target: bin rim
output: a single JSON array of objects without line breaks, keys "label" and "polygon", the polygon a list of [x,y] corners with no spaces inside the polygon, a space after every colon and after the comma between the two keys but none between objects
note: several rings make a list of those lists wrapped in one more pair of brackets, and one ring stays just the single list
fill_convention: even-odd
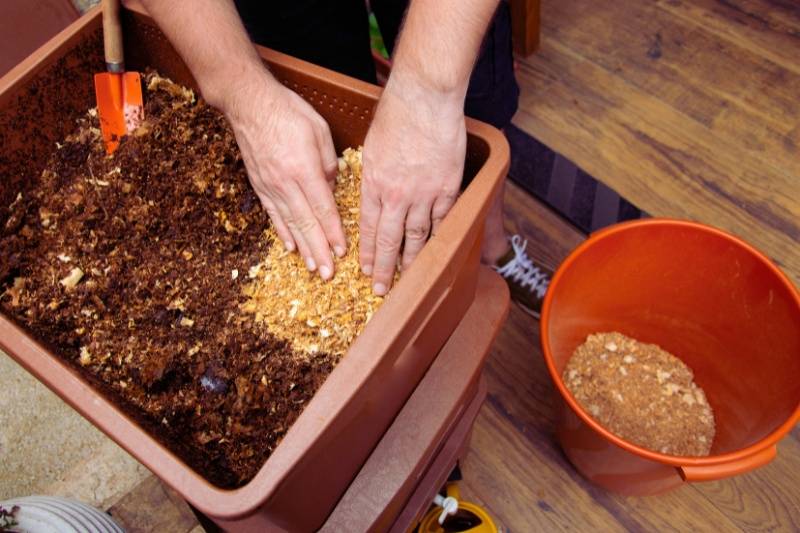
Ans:
[{"label": "bin rim", "polygon": [[561,283],[566,271],[582,256],[585,251],[602,241],[633,229],[652,226],[688,229],[716,236],[748,252],[769,270],[788,291],[798,310],[800,310],[800,292],[783,272],[764,254],[740,238],[730,233],[707,224],[681,219],[662,217],[655,217],[615,224],[591,234],[586,240],[575,248],[560,265],[552,278],[543,304],[540,323],[540,334],[543,356],[552,380],[559,393],[569,407],[583,422],[610,442],[629,452],[648,460],[679,467],[693,467],[714,466],[737,462],[753,456],[777,444],[800,420],[800,400],[796,405],[793,412],[787,420],[758,442],[731,452],[703,457],[676,456],[653,451],[630,442],[614,434],[591,417],[579,404],[567,388],[556,368],[549,339],[549,330],[555,289]]}]

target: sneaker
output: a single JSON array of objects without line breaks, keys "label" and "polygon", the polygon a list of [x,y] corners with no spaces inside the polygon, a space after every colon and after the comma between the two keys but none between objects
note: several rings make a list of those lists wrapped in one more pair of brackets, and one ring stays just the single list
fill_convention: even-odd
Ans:
[{"label": "sneaker", "polygon": [[525,311],[538,319],[540,315],[543,302],[553,272],[542,266],[536,266],[526,253],[527,240],[523,240],[521,236],[515,234],[511,239],[511,247],[507,253],[499,259],[493,268],[505,279],[509,287],[512,299]]}]

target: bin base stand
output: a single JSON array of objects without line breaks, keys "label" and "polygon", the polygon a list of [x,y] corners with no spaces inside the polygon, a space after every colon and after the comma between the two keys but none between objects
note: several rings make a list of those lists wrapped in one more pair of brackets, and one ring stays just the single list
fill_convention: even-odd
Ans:
[{"label": "bin base stand", "polygon": [[508,290],[504,280],[491,270],[481,267],[475,300],[409,399],[335,508],[322,528],[324,532],[358,531],[387,531],[404,533],[418,524],[428,510],[436,494],[445,483],[459,460],[466,454],[472,427],[486,395],[486,386],[480,376],[489,350],[507,315],[509,302]]}]

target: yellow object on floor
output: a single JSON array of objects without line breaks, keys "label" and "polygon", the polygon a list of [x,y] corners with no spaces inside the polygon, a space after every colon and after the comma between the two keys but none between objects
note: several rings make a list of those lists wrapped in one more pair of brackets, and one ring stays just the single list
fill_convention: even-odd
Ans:
[{"label": "yellow object on floor", "polygon": [[456,483],[448,483],[446,489],[447,497],[457,500],[457,509],[454,513],[449,514],[440,525],[440,518],[444,509],[438,505],[433,507],[425,516],[417,528],[418,533],[458,533],[462,532],[477,533],[497,533],[499,530],[485,510],[475,504],[459,500],[460,494]]}]

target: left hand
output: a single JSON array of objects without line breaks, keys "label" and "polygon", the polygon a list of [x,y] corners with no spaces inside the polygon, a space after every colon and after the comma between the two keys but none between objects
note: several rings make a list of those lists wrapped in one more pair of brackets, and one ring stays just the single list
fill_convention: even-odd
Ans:
[{"label": "left hand", "polygon": [[373,291],[380,296],[386,294],[391,286],[399,257],[402,252],[402,269],[408,268],[429,237],[436,229],[456,200],[462,178],[466,148],[466,132],[463,108],[463,94],[437,91],[422,86],[411,78],[404,78],[400,72],[394,72],[381,98],[364,144],[363,155],[363,176],[361,188],[360,241],[360,262],[363,273],[373,276]]}]

